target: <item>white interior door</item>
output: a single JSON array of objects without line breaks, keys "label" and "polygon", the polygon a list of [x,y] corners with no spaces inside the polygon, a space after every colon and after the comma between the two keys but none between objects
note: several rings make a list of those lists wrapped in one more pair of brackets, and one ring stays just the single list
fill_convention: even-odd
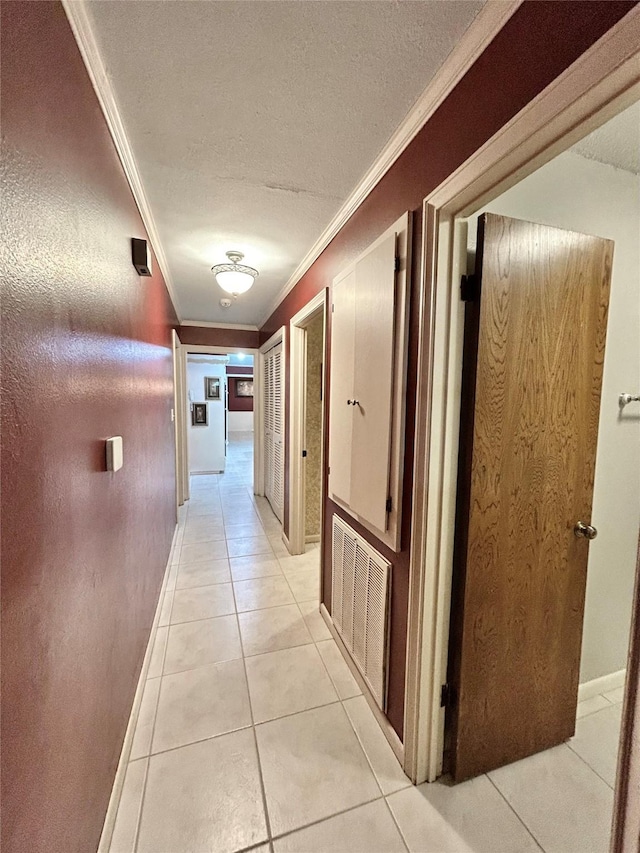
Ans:
[{"label": "white interior door", "polygon": [[355,272],[357,300],[355,315],[354,403],[351,407],[353,422],[350,505],[353,511],[380,530],[387,529],[391,443],[395,334],[395,276],[396,234],[391,234],[356,263]]},{"label": "white interior door", "polygon": [[355,287],[356,283],[355,268],[333,283],[333,304],[331,346],[330,427],[329,465],[330,475],[329,486],[331,497],[349,505],[351,497],[351,481],[354,381],[355,327]]}]

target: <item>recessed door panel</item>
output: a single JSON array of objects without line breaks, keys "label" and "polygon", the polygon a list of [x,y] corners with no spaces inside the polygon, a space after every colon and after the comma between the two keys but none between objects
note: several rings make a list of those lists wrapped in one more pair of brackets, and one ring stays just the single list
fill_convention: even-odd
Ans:
[{"label": "recessed door panel", "polygon": [[478,341],[465,365],[463,416],[450,666],[454,703],[450,711],[452,772],[456,781],[490,770],[565,741],[574,734],[589,541],[573,532],[577,522],[590,523],[613,243],[603,239],[486,213],[480,220],[477,265],[481,286],[480,303],[468,308],[467,334]]},{"label": "recessed door panel", "polygon": [[379,530],[387,530],[387,499],[389,495],[395,328],[395,274],[396,236],[392,233],[357,262],[355,269],[357,301],[355,315],[355,352],[351,489],[350,506],[352,510]]},{"label": "recessed door panel", "polygon": [[334,498],[350,506],[351,495],[352,451],[354,380],[356,276],[354,270],[333,284],[333,305],[331,336],[331,374],[329,450],[329,493]]}]

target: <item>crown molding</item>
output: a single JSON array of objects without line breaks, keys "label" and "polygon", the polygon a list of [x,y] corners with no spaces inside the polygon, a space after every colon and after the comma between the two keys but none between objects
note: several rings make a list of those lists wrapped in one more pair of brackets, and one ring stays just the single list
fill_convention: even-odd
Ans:
[{"label": "crown molding", "polygon": [[423,127],[436,110],[523,2],[523,0],[488,0],[455,47],[451,52],[374,162],[272,302],[260,325],[264,325],[285,298],[342,228]]},{"label": "crown molding", "polygon": [[61,0],[97,97],[122,166],[164,279],[170,298],[179,321],[180,317],[179,303],[171,276],[168,263],[148,200],[145,193],[134,155],[127,136],[111,83],[102,60],[86,9],[85,0]]},{"label": "crown molding", "polygon": [[219,329],[224,329],[242,331],[249,331],[256,332],[260,330],[257,325],[244,325],[240,324],[211,322],[192,320],[185,320],[180,322],[180,326],[189,327],[195,327]]}]

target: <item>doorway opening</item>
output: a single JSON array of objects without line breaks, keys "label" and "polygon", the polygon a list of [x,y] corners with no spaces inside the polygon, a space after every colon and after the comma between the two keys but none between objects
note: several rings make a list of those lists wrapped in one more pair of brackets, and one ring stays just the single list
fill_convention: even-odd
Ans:
[{"label": "doorway opening", "polygon": [[[532,223],[538,247],[550,232],[592,236],[614,242],[608,320],[604,301],[594,300],[608,330],[599,355],[591,354],[602,378],[585,391],[587,402],[595,403],[597,446],[589,463],[576,459],[593,489],[593,500],[571,508],[572,522],[566,529],[571,560],[577,548],[584,548],[582,586],[570,600],[561,584],[548,586],[550,609],[559,602],[576,611],[572,638],[573,654],[565,654],[569,644],[551,617],[545,623],[542,599],[527,607],[525,594],[518,613],[498,624],[494,619],[517,584],[531,588],[539,577],[523,559],[502,577],[507,587],[496,585],[488,573],[484,577],[484,596],[466,638],[486,663],[502,640],[510,643],[514,660],[535,639],[529,629],[532,614],[545,628],[537,638],[541,648],[558,648],[552,674],[548,662],[531,671],[520,670],[527,687],[541,691],[526,713],[551,719],[562,701],[562,714],[572,714],[576,731],[549,738],[550,747],[511,764],[509,758],[487,765],[488,777],[543,849],[607,849],[609,843],[626,661],[633,603],[640,502],[638,427],[640,411],[620,402],[621,392],[634,396],[640,391],[638,248],[640,182],[638,106],[628,94],[618,102],[619,115],[582,139],[574,128],[554,159],[538,157],[538,167],[502,194],[465,188],[468,196],[447,214],[446,203],[425,204],[426,231],[438,246],[438,280],[449,282],[446,303],[434,292],[435,335],[431,345],[441,356],[449,393],[442,410],[432,412],[436,433],[445,422],[449,439],[436,435],[440,447],[433,487],[440,483],[439,522],[433,529],[434,564],[441,568],[430,604],[431,618],[440,626],[422,650],[440,676],[431,682],[431,731],[436,733],[426,754],[426,778],[435,779],[448,765],[445,747],[460,748],[451,740],[445,741],[444,706],[455,707],[469,701],[468,683],[446,681],[447,662],[460,648],[460,632],[449,649],[448,616],[452,594],[452,563],[456,473],[467,449],[471,466],[491,488],[501,479],[493,463],[484,466],[472,456],[477,430],[457,448],[464,344],[464,305],[458,292],[462,276],[468,274],[467,249],[474,248],[477,216],[493,214],[503,283],[497,302],[481,277],[479,304],[495,308],[493,331],[483,329],[494,359],[499,358],[500,338],[514,314],[506,296],[508,266],[515,257],[504,240]],[[489,368],[494,394],[487,407],[501,415],[486,434],[486,447],[494,448],[496,435],[518,429],[527,401],[506,420],[495,385],[496,366]],[[551,356],[561,342],[568,348],[564,366],[569,365],[589,326],[586,322],[570,322],[560,337],[555,333],[539,352]],[[453,617],[465,616],[469,598],[469,543],[464,543],[465,571],[454,583]],[[474,703],[478,713],[496,701],[513,712],[516,685],[504,685]],[[544,357],[527,364],[520,383],[534,395]],[[497,536],[487,529],[475,545],[489,553],[494,568],[501,547]],[[512,519],[511,542],[518,540],[518,524],[536,525],[545,513],[544,502],[530,517]],[[518,341],[533,341],[543,328],[532,319]],[[531,416],[532,435],[549,427],[541,410]],[[549,264],[530,283],[547,293]],[[620,160],[625,126],[632,135],[622,150],[635,156],[627,166]],[[576,453],[573,427],[568,436],[565,454]],[[471,517],[477,493],[457,515]],[[553,687],[571,678],[561,701]],[[598,529],[598,539],[589,543],[583,527]],[[516,361],[504,356],[501,369],[505,375]],[[525,731],[531,722],[520,713],[514,719]],[[504,669],[496,662],[493,673],[500,680]],[[474,298],[467,278],[463,296]],[[568,562],[562,559],[557,572],[566,573]],[[440,680],[449,688],[436,698]],[[471,389],[477,393],[479,379],[474,376]],[[488,368],[478,361],[478,376]],[[566,401],[579,392],[571,386]]]},{"label": "doorway opening", "polygon": [[290,486],[288,511],[289,523],[288,546],[292,554],[304,554],[308,546],[321,541],[323,498],[324,421],[325,409],[324,396],[326,301],[326,290],[322,291],[292,318],[290,326],[291,395],[289,458]]}]

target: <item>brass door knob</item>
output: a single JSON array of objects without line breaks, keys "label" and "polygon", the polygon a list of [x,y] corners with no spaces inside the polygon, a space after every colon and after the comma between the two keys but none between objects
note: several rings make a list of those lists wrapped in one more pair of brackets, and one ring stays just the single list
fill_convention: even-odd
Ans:
[{"label": "brass door knob", "polygon": [[589,540],[595,539],[598,533],[596,528],[591,525],[578,521],[574,527],[574,535],[579,538],[585,538]]}]

